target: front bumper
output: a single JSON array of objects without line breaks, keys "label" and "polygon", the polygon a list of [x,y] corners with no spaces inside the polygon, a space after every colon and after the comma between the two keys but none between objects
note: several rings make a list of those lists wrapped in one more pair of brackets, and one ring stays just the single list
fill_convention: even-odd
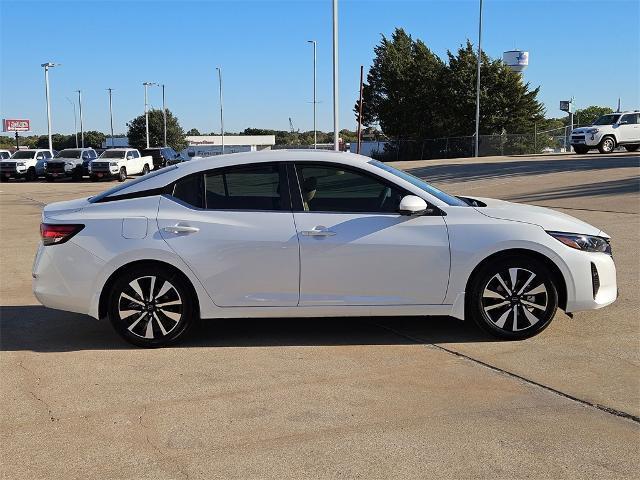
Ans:
[{"label": "front bumper", "polygon": [[578,134],[572,134],[570,142],[572,146],[584,146],[596,148],[599,144],[601,139],[601,135],[595,134],[583,133]]},{"label": "front bumper", "polygon": [[0,175],[6,178],[10,178],[11,177],[15,178],[19,178],[26,175],[28,169],[26,165],[24,166],[18,166],[13,162],[2,162],[0,165]]},{"label": "front bumper", "polygon": [[574,312],[602,308],[614,302],[617,298],[618,287],[617,289],[616,268],[613,258],[609,254],[580,252],[582,257],[579,262],[573,262],[572,267],[574,294],[568,295],[566,312]]}]

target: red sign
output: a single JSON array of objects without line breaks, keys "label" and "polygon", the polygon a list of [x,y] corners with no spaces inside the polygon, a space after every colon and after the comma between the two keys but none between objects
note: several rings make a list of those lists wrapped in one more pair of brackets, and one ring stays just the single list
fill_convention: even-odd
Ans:
[{"label": "red sign", "polygon": [[3,131],[7,132],[30,131],[30,120],[26,119],[3,119]]}]

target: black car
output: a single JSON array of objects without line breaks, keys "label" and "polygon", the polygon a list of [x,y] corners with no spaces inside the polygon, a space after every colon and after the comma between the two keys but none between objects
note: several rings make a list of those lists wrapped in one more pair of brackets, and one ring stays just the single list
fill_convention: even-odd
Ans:
[{"label": "black car", "polygon": [[176,151],[169,147],[158,147],[156,148],[151,148],[142,150],[142,156],[151,156],[153,160],[154,170],[165,167],[167,165],[167,161],[179,158],[179,154],[175,152]]}]

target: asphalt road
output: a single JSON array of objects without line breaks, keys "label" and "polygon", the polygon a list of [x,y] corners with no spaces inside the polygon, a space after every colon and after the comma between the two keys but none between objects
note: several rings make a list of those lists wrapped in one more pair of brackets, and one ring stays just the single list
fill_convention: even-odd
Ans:
[{"label": "asphalt road", "polygon": [[640,470],[640,239],[640,156],[628,154],[578,156],[518,157],[412,162],[398,164],[452,193],[491,197],[552,207],[597,225],[611,235],[621,298],[607,309],[576,314],[572,320],[560,312],[549,328],[535,338],[519,342],[493,341],[468,324],[449,318],[275,319],[209,321],[182,344],[170,349],[140,350],[123,343],[105,322],[40,307],[30,291],[30,267],[37,244],[41,206],[49,202],[89,195],[106,188],[107,184],[8,182],[0,185],[0,377],[0,471],[4,479],[85,478],[226,478],[637,478]]}]

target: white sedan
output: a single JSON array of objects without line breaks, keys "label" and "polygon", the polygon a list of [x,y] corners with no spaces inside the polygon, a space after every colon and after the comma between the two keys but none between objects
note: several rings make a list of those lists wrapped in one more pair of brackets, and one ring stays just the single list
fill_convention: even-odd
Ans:
[{"label": "white sedan", "polygon": [[416,177],[369,158],[353,154],[318,151],[273,151],[225,155],[170,166],[92,197],[50,204],[43,209],[41,232],[42,240],[33,267],[33,291],[43,305],[109,319],[119,334],[133,344],[148,347],[166,345],[179,339],[197,319],[262,317],[403,316],[447,315],[461,319],[471,319],[497,337],[520,339],[535,335],[549,325],[559,306],[567,313],[604,307],[617,299],[616,274],[608,234],[582,221],[548,209],[483,198],[454,197]]}]

